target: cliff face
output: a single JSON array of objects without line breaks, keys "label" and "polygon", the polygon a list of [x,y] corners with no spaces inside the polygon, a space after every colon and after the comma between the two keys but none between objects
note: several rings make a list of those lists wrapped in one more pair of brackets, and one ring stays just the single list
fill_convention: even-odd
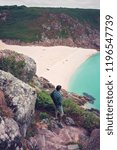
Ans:
[{"label": "cliff face", "polygon": [[82,47],[89,48],[94,48],[99,49],[100,45],[99,38],[100,40],[100,33],[99,29],[100,21],[99,10],[72,9],[56,8],[36,8],[16,7],[10,6],[12,7],[0,7],[0,38],[2,39],[9,44],[33,44],[47,46],[61,45],[70,46]]},{"label": "cliff face", "polygon": [[[35,73],[36,68],[35,63],[32,59],[23,55],[7,50],[3,50],[5,51],[0,51],[0,102],[0,149],[8,150],[13,149],[20,149],[24,148],[22,146],[21,139],[26,136],[27,128],[28,128],[30,124],[35,111],[36,94],[35,89],[30,86],[24,82],[28,82],[32,78]],[[25,65],[26,66],[22,65],[22,60]],[[15,75],[16,77],[12,76]],[[23,79],[21,80],[18,79]]]},{"label": "cliff face", "polygon": [[3,72],[5,71],[0,71],[0,89],[4,92],[6,99],[7,104],[11,109],[14,114],[14,115],[15,120],[20,124],[18,125],[22,126],[22,132],[25,137],[26,133],[26,129],[27,127],[30,123],[31,117],[32,117],[34,113],[34,109],[35,105],[36,97],[35,89],[31,88],[30,86],[19,80],[13,76],[9,73]]}]

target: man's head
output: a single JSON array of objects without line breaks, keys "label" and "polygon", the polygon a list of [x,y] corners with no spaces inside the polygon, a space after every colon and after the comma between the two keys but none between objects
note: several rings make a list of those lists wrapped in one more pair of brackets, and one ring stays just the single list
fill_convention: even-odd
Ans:
[{"label": "man's head", "polygon": [[61,85],[57,85],[56,88],[57,91],[60,91],[62,87]]}]

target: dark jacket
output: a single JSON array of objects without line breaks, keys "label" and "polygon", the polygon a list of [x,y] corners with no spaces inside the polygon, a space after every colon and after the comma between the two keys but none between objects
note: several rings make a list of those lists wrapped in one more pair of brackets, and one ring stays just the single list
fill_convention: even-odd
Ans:
[{"label": "dark jacket", "polygon": [[63,105],[62,104],[62,96],[60,92],[56,90],[54,90],[50,95],[56,107]]}]

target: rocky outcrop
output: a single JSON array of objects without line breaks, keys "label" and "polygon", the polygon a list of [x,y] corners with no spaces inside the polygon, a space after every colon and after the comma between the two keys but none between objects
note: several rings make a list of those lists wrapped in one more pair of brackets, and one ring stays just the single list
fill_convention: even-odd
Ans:
[{"label": "rocky outcrop", "polygon": [[23,150],[23,148],[21,142],[21,136],[18,125],[17,124],[12,118],[8,118],[1,116],[0,117],[0,150],[12,150],[10,149],[14,150],[18,149],[19,150]]},{"label": "rocky outcrop", "polygon": [[34,60],[33,59],[26,56],[22,54],[20,54],[10,50],[4,50],[0,51],[0,70],[3,70],[9,72],[15,76],[16,77],[25,82],[29,82],[32,79],[36,72],[36,64]]},{"label": "rocky outcrop", "polygon": [[43,77],[39,77],[36,75],[34,76],[33,77],[29,84],[36,89],[37,92],[39,92],[43,90],[50,92],[51,91],[56,88],[55,87],[55,86],[46,79]]},{"label": "rocky outcrop", "polygon": [[42,41],[36,41],[28,43],[23,42],[19,40],[13,40],[7,39],[1,40],[5,43],[10,45],[14,45],[29,46],[33,45],[38,46],[43,46],[47,47],[52,46],[61,46],[59,45],[64,46],[75,47],[90,48],[100,50],[100,45],[99,34],[98,36],[94,41],[93,36],[91,40],[90,37],[88,40],[88,37],[84,37],[88,35],[84,35],[83,40],[81,38],[80,40],[78,39],[77,38],[75,42],[72,38],[68,37],[70,38],[61,39],[63,38],[53,39],[48,39],[47,37]]},{"label": "rocky outcrop", "polygon": [[[26,136],[27,129],[31,122],[35,109],[36,94],[34,89],[32,87],[25,83],[32,79],[33,75],[35,74],[36,68],[35,62],[30,58],[21,54],[16,53],[12,51],[6,50],[2,51],[0,51],[0,70],[1,68],[0,72],[0,149],[3,150],[11,150],[9,149],[16,150],[23,150],[22,139],[22,138]],[[19,80],[18,78],[22,79],[23,81]],[[5,70],[9,72],[2,71]],[[15,75],[16,77],[12,76]]]},{"label": "rocky outcrop", "polygon": [[85,148],[82,150],[100,150],[100,130],[98,129],[94,129],[92,132],[90,137],[87,143]]},{"label": "rocky outcrop", "polygon": [[[30,145],[32,148],[33,149],[37,148],[37,150],[40,149],[49,150],[47,149],[55,150],[59,150],[57,149],[64,150],[69,150],[68,148],[72,147],[72,150],[77,150],[79,150],[77,144],[77,149],[76,148],[76,144],[75,146],[74,143],[78,143],[81,135],[86,135],[87,133],[84,129],[72,127],[64,127],[63,129],[59,129],[54,132],[51,131],[47,129],[38,129],[37,135],[33,137],[32,137],[29,139],[30,143]],[[73,143],[73,144],[69,144],[72,143]]]},{"label": "rocky outcrop", "polygon": [[90,137],[86,136],[81,136],[80,141],[82,145],[83,149],[82,147],[82,150],[100,150],[100,129],[94,129],[91,133]]},{"label": "rocky outcrop", "polygon": [[[42,38],[40,42],[39,40],[39,45],[50,46],[60,45],[76,47],[93,48],[94,48],[98,49],[100,45],[99,38],[100,34],[99,33],[99,29],[97,29],[93,28],[90,24],[86,23],[83,23],[76,18],[75,19],[69,15],[64,13],[55,14],[51,13],[43,13],[39,19],[40,20],[37,20],[38,23],[42,32]],[[45,18],[49,18],[45,23]],[[98,17],[96,21],[96,22],[100,22],[98,21],[97,20],[99,19]]]},{"label": "rocky outcrop", "polygon": [[7,105],[5,101],[4,93],[0,90],[0,150],[4,150],[17,149],[21,150],[22,148],[21,140],[21,136],[18,124],[17,123],[13,118],[13,116],[12,112],[8,106],[7,108]]},{"label": "rocky outcrop", "polygon": [[[34,76],[30,83],[31,85],[32,86],[38,91],[44,90],[50,93],[55,89],[55,86],[46,79],[43,77]],[[67,99],[71,99],[79,105],[81,106],[88,102],[90,102],[90,99],[88,97],[84,96],[79,96],[78,94],[72,93],[69,92],[63,89],[61,90],[63,91],[61,91],[64,98]]]},{"label": "rocky outcrop", "polygon": [[[57,149],[64,150],[99,150],[99,139],[100,141],[99,133],[99,129],[94,129],[91,134],[85,129],[79,126],[76,126],[73,119],[68,117],[64,118],[62,122],[62,128],[60,125],[58,121],[53,117],[48,116],[48,118],[40,120],[39,117],[39,113],[36,112],[35,117],[35,121],[33,125],[31,125],[31,128],[27,130],[27,135],[32,135],[27,137],[28,139],[28,145],[30,148],[31,149],[37,149],[37,150],[41,149],[48,150],[48,149],[55,150],[59,150]],[[32,133],[33,130],[33,135]]]},{"label": "rocky outcrop", "polygon": [[14,114],[14,117],[15,119],[18,123],[20,127],[22,134],[25,136],[27,128],[27,127],[30,123],[32,117],[34,113],[34,112],[36,97],[35,89],[34,89],[30,86],[27,84],[16,78],[11,74],[0,70],[0,89],[4,92],[7,104],[11,109]]},{"label": "rocky outcrop", "polygon": [[72,92],[67,92],[66,90],[62,89],[62,93],[63,97],[67,99],[71,99],[79,105],[80,105],[80,106],[85,104],[86,103],[90,101],[91,100],[87,97],[83,96],[79,96],[79,95]]},{"label": "rocky outcrop", "polygon": [[44,77],[40,77],[39,80],[40,84],[43,89],[51,89],[51,90],[55,88],[55,86],[46,79]]}]

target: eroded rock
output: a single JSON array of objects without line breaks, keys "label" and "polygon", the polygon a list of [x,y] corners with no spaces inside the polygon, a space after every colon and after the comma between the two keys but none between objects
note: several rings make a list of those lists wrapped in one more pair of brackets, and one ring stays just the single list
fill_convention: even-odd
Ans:
[{"label": "eroded rock", "polygon": [[16,78],[11,74],[0,70],[0,89],[4,92],[7,104],[11,109],[14,114],[14,117],[17,122],[18,122],[22,129],[22,130],[24,137],[26,133],[26,129],[31,120],[32,117],[34,113],[35,104],[36,100],[36,96],[35,89],[30,86],[27,84]]}]

